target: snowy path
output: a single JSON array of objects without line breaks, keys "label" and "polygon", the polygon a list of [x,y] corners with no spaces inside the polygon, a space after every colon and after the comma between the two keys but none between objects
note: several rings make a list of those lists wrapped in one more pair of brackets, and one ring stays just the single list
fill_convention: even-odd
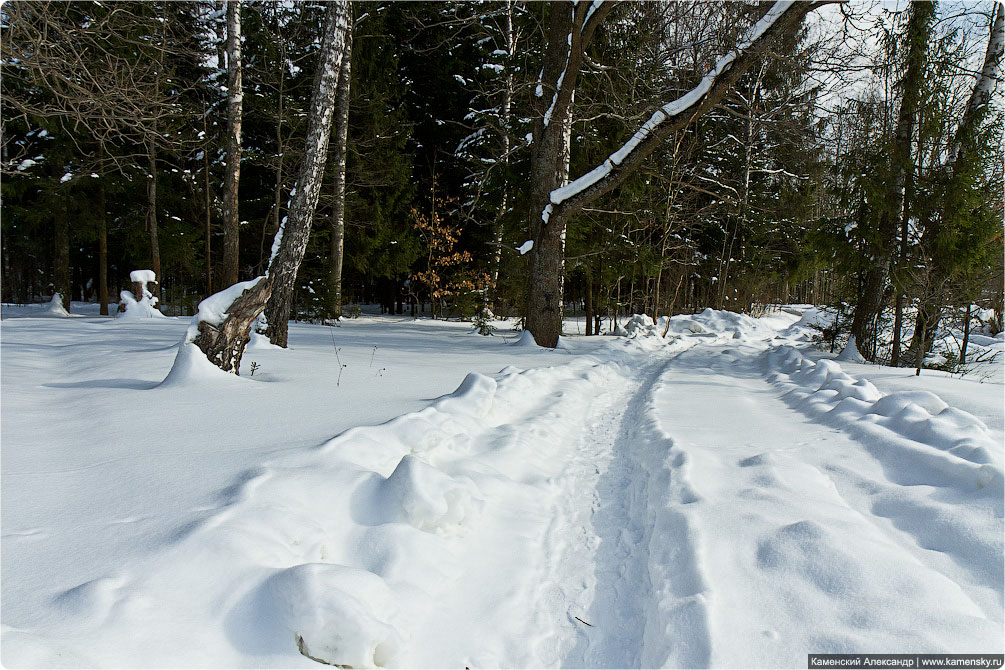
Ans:
[{"label": "snowy path", "polygon": [[[747,347],[694,348],[673,362],[654,390],[654,407],[661,429],[672,438],[676,478],[695,491],[690,503],[666,508],[670,515],[676,507],[690,531],[700,595],[691,629],[666,630],[666,635],[709,639],[710,656],[699,664],[715,667],[794,667],[805,661],[805,653],[851,653],[881,649],[888,653],[946,652],[983,649],[1002,652],[1002,490],[958,477],[935,462],[896,463],[893,443],[904,438],[881,428],[859,441],[832,421],[809,417],[780,399],[785,388],[768,382],[761,351]],[[936,448],[915,444],[910,447],[939,453]],[[655,656],[651,665],[663,665],[666,659]]]},{"label": "snowy path", "polygon": [[[883,395],[869,382],[847,376],[832,360],[812,361],[790,345],[789,316],[778,325],[711,311],[675,322],[676,337],[612,338],[591,352],[537,352],[518,345],[511,350],[529,369],[507,367],[493,375],[470,374],[456,391],[382,424],[351,428],[316,446],[290,448],[278,431],[244,459],[249,464],[149,551],[87,570],[97,578],[41,596],[30,620],[3,627],[4,663],[25,666],[318,667],[313,659],[361,667],[803,667],[808,652],[1001,653],[1003,613],[1002,444],[982,422],[920,389]],[[5,549],[5,571],[23,555]],[[266,393],[271,385],[245,384],[253,393]]]}]

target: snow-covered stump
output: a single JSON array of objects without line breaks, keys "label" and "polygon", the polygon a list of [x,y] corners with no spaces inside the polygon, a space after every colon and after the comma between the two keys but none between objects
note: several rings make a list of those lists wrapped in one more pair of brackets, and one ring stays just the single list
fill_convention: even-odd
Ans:
[{"label": "snow-covered stump", "polygon": [[155,318],[164,316],[157,308],[158,299],[155,292],[159,292],[159,288],[156,275],[153,270],[135,270],[130,273],[130,277],[133,287],[133,291],[125,290],[121,291],[119,307],[120,318]]},{"label": "snow-covered stump", "polygon": [[183,348],[191,344],[200,349],[207,359],[223,371],[238,374],[241,359],[249,341],[253,323],[263,311],[272,293],[272,277],[268,276],[236,284],[202,301],[182,344]]},{"label": "snow-covered stump", "polygon": [[130,278],[133,288],[132,294],[136,296],[136,300],[148,299],[153,306],[159,300],[155,297],[159,291],[159,284],[156,278],[156,274],[151,270],[138,270],[130,272]]}]

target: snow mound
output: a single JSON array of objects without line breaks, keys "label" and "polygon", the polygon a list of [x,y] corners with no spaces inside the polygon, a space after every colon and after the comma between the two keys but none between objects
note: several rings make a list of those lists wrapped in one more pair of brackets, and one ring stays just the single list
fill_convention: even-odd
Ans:
[{"label": "snow mound", "polygon": [[384,483],[383,494],[401,509],[405,521],[419,530],[430,532],[457,532],[477,517],[483,503],[473,494],[474,488],[470,481],[461,482],[437,469],[413,455],[405,455],[390,476]]},{"label": "snow mound", "polygon": [[866,363],[866,360],[857,347],[856,337],[852,335],[845,346],[837,357],[836,360],[854,363]]},{"label": "snow mound", "polygon": [[384,667],[401,647],[401,639],[397,631],[389,622],[397,610],[393,593],[384,580],[372,572],[340,565],[309,563],[281,570],[266,581],[261,588],[263,610],[274,615],[273,625],[288,632],[303,655],[326,664],[358,668]]},{"label": "snow mound", "polygon": [[193,343],[185,339],[180,344],[172,367],[165,379],[156,388],[170,388],[188,385],[212,383],[216,384],[241,383],[248,381],[238,376],[225,372],[208,360],[205,354]]},{"label": "snow mound", "polygon": [[270,350],[282,350],[283,348],[277,345],[272,344],[268,337],[255,331],[254,326],[249,334],[249,342],[246,348],[246,351],[255,350],[265,351]]},{"label": "snow mound", "polygon": [[529,330],[523,330],[520,334],[515,342],[512,342],[510,346],[521,348],[540,348]]},{"label": "snow mound", "polygon": [[726,335],[731,335],[733,339],[758,340],[769,339],[775,336],[777,332],[775,327],[753,317],[724,310],[715,310],[708,308],[699,314],[693,315],[689,319],[696,322],[708,332]]},{"label": "snow mound", "polygon": [[667,317],[660,317],[655,323],[650,316],[643,314],[636,314],[614,330],[613,335],[632,338],[662,336],[665,329],[668,335],[683,336],[719,336],[733,339],[754,341],[771,339],[778,334],[777,325],[745,315],[723,310],[714,310],[709,308],[698,314],[686,315],[677,315],[669,318],[669,328],[667,328]]},{"label": "snow mound", "polygon": [[[554,483],[568,465],[563,451],[542,445],[559,445],[582,429],[597,387],[622,381],[617,364],[576,357],[568,365],[522,371],[510,368],[501,378],[469,373],[453,393],[378,426],[355,427],[314,448],[278,449],[275,458],[244,472],[209,500],[211,504],[140,565],[124,565],[122,576],[80,587],[59,604],[72,627],[104,620],[97,637],[87,637],[87,646],[102,649],[104,664],[134,667],[142,658],[154,665],[250,667],[255,659],[271,667],[295,667],[303,656],[327,664],[349,667],[429,667],[437,664],[421,656],[429,643],[428,621],[441,617],[444,606],[461,612],[471,630],[443,632],[463,639],[437,642],[475,650],[486,639],[525,639],[528,625],[550,636],[559,627],[571,628],[559,610],[521,616],[484,616],[483,607],[504,607],[509,594],[537,593],[532,581],[547,572],[549,558],[538,553],[563,490]],[[252,383],[217,371],[188,342],[182,344],[173,373],[185,380],[211,372],[234,383]],[[462,601],[455,600],[456,579],[474,569],[480,589],[499,589],[490,596],[461,588]],[[520,668],[545,665],[531,648],[512,662]],[[191,648],[164,648],[163,639],[192,639]],[[440,667],[459,667],[467,660],[451,656]],[[514,606],[527,612],[529,601],[518,599]],[[122,610],[129,616],[109,618],[110,612]],[[533,420],[547,410],[545,421]]]},{"label": "snow mound", "polygon": [[645,314],[633,314],[625,324],[619,325],[614,329],[613,334],[622,337],[637,337],[641,336],[645,337],[657,335],[655,323],[651,317]]},{"label": "snow mound", "polygon": [[497,381],[490,377],[477,373],[469,373],[454,392],[439,399],[435,402],[434,406],[438,411],[457,414],[465,414],[477,418],[484,417],[491,407],[498,387]]},{"label": "snow mound", "polygon": [[46,317],[65,318],[70,316],[66,309],[63,307],[61,294],[57,292],[53,294],[52,298],[38,314],[38,316]]},{"label": "snow mound", "polygon": [[791,346],[770,349],[761,356],[769,380],[785,390],[784,401],[804,412],[848,429],[865,440],[881,459],[902,464],[913,460],[920,462],[969,490],[987,488],[989,493],[1001,495],[1003,489],[1002,446],[996,443],[990,430],[979,418],[949,406],[932,393],[923,391],[899,392],[884,396],[869,381],[856,379],[845,373],[836,362],[829,360],[811,361]]}]

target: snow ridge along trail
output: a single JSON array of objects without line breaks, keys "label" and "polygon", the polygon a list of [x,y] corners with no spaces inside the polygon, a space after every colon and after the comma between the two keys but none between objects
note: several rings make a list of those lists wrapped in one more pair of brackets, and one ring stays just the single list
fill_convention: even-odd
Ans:
[{"label": "snow ridge along trail", "polygon": [[[831,361],[812,362],[791,348],[771,350],[739,344],[695,347],[672,362],[654,390],[656,420],[673,444],[671,451],[687,464],[695,495],[692,504],[677,507],[696,537],[701,571],[704,576],[711,653],[704,665],[715,667],[799,667],[808,653],[923,653],[1002,652],[1002,493],[1000,451],[975,417],[949,409],[930,393],[880,395],[870,383],[848,377]],[[959,430],[952,445],[939,424],[947,422]],[[932,413],[923,410],[911,401],[926,403]]]}]

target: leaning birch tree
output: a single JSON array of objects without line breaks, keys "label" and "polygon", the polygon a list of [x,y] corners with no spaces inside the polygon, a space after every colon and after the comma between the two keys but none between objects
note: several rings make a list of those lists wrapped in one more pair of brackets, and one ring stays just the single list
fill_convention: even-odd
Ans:
[{"label": "leaning birch tree", "polygon": [[337,0],[328,4],[326,24],[309,110],[306,145],[287,216],[282,222],[274,240],[270,264],[266,274],[253,280],[234,285],[203,301],[186,338],[203,352],[208,359],[222,370],[238,374],[241,358],[249,340],[252,324],[266,308],[270,304],[269,336],[276,344],[286,345],[289,307],[296,276],[305,252],[320,191],[335,108],[340,71],[350,33],[350,8],[348,0]]},{"label": "leaning birch tree", "polygon": [[540,92],[548,86],[551,95],[541,95],[533,139],[531,170],[530,229],[533,248],[531,252],[526,324],[539,346],[556,347],[561,332],[565,236],[569,218],[603,195],[621,184],[668,138],[714,107],[748,68],[759,60],[767,45],[777,37],[797,31],[807,13],[827,3],[778,0],[770,6],[735,48],[719,60],[693,89],[658,109],[623,146],[589,172],[568,184],[571,121],[576,83],[588,47],[598,26],[616,3],[597,0],[591,3],[556,2],[552,4]]}]

